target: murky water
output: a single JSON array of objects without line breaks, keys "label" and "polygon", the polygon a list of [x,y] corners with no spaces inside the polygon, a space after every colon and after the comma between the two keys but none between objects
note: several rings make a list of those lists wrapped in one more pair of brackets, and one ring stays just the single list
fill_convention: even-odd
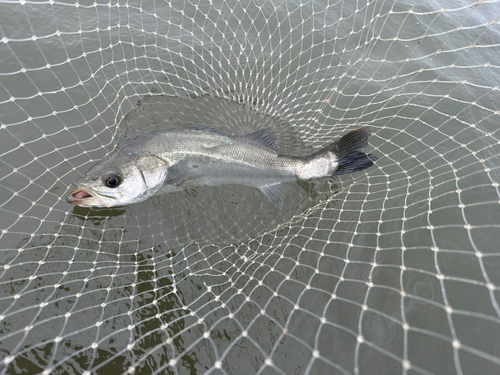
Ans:
[{"label": "murky water", "polygon": [[[83,2],[77,7],[60,3],[0,4],[0,58],[0,225],[3,229],[0,248],[0,373],[85,373],[196,374],[205,372],[233,374],[278,373],[286,374],[461,373],[497,373],[500,365],[498,288],[500,284],[498,241],[499,209],[498,74],[496,67],[498,25],[494,22],[499,4],[373,2],[359,3],[245,2],[241,3],[123,2]],[[375,167],[357,175],[290,184],[282,209],[274,208],[257,188],[235,186],[205,187],[194,197],[184,192],[154,197],[140,204],[114,209],[89,209],[70,206],[64,201],[73,181],[124,141],[151,130],[188,126],[208,127],[240,135],[271,126],[276,130],[281,153],[306,155],[348,131],[367,124],[372,127],[371,150],[380,157]]]}]

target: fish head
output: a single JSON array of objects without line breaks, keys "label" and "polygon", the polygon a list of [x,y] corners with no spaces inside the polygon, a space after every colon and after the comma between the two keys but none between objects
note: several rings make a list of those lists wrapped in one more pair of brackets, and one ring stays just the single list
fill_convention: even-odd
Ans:
[{"label": "fish head", "polygon": [[111,207],[127,205],[145,200],[156,192],[162,185],[166,177],[169,161],[147,153],[132,153],[125,150],[119,150],[94,166],[74,183],[78,189],[70,193],[65,200],[69,203],[85,207]]}]

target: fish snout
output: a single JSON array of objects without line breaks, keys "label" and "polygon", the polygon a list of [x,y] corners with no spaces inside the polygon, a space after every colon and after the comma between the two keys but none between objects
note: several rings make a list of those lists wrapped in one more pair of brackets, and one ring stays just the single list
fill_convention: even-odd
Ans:
[{"label": "fish snout", "polygon": [[91,194],[82,189],[77,189],[69,194],[66,198],[67,203],[78,205],[80,206],[84,206],[95,205],[91,202],[96,200],[95,199]]}]

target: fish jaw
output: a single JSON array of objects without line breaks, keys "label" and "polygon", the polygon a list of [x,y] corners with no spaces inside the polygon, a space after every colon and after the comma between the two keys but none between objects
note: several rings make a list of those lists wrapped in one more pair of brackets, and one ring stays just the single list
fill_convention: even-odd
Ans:
[{"label": "fish jaw", "polygon": [[87,191],[91,189],[84,189],[80,188],[73,191],[66,197],[66,201],[71,204],[74,204],[83,207],[109,207],[112,205],[107,205],[99,199],[99,194]]}]

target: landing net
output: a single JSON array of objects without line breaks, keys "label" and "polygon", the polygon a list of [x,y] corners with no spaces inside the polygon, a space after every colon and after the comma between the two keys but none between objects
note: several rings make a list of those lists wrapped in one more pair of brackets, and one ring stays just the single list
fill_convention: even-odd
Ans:
[{"label": "landing net", "polygon": [[[500,255],[499,248],[500,212],[500,64],[499,1],[228,1],[16,1],[0,0],[0,373],[87,374],[493,374],[500,373]],[[155,198],[134,206],[111,209],[81,209],[64,202],[74,180],[111,151],[132,131],[149,130],[148,125],[179,120],[160,108],[198,108],[204,97],[217,102],[210,116],[245,122],[243,133],[264,127],[266,122],[291,127],[290,142],[304,152],[317,149],[350,130],[366,125],[373,129],[369,151],[380,157],[375,166],[358,174],[292,186],[282,211],[274,212],[258,190],[229,186],[207,189],[202,196]]]}]

